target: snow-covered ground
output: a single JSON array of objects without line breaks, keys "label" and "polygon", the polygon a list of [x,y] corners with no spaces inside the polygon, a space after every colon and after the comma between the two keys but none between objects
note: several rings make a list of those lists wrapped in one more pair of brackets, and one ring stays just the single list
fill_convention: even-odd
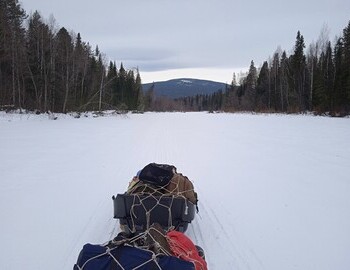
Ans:
[{"label": "snow-covered ground", "polygon": [[187,231],[192,240],[205,249],[209,269],[286,270],[298,269],[337,270],[350,270],[350,118],[341,119],[307,116],[190,113],[162,113],[130,114],[126,116],[90,117],[75,118],[59,115],[57,121],[49,120],[47,116],[8,114],[0,113],[0,270],[54,270],[71,269],[84,243],[103,243],[114,237],[118,232],[117,222],[112,218],[112,195],[124,192],[130,179],[139,169],[152,162],[173,164],[193,181],[199,196],[199,213]]}]

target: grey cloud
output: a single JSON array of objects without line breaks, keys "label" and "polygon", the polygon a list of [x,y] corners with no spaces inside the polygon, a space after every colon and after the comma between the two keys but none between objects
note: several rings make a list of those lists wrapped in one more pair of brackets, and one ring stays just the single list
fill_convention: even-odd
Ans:
[{"label": "grey cloud", "polygon": [[146,0],[131,0],[127,1],[115,0],[101,0],[97,3],[83,0],[66,0],[56,1],[26,0],[23,4],[26,9],[39,9],[45,17],[53,13],[59,24],[82,34],[83,39],[93,44],[98,44],[101,50],[107,54],[108,58],[125,62],[125,65],[138,66],[148,71],[176,68],[195,67],[236,67],[249,66],[251,59],[258,65],[271,56],[278,46],[289,52],[294,45],[296,33],[299,29],[304,36],[306,43],[316,40],[324,23],[332,30],[330,39],[333,40],[334,35],[340,33],[347,24],[350,18],[350,2],[346,0],[296,0],[292,2],[284,0],[249,1],[243,0]]}]

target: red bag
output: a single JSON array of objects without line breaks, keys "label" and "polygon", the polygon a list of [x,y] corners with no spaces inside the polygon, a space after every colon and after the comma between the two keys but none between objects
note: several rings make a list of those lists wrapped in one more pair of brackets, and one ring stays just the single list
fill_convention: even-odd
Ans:
[{"label": "red bag", "polygon": [[174,230],[167,233],[167,237],[170,248],[174,255],[184,260],[192,262],[195,266],[195,270],[207,270],[207,266],[206,262],[203,258],[199,256],[197,248],[195,246],[191,240],[184,234],[180,232]]}]

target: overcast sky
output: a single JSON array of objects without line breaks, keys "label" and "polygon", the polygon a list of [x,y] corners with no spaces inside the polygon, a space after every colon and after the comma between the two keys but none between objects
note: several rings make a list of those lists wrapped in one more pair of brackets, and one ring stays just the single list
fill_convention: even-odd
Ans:
[{"label": "overcast sky", "polygon": [[329,28],[329,38],[333,42],[335,35],[339,36],[350,20],[350,0],[296,0],[292,1],[280,0],[125,0],[101,0],[97,1],[83,0],[60,0],[54,1],[32,0],[19,1],[28,14],[37,9],[46,20],[52,13],[58,25],[81,34],[83,40],[94,46],[98,45],[101,51],[106,54],[107,59],[123,63],[126,68],[139,68],[143,82],[149,82],[181,77],[207,79],[225,82],[231,82],[233,72],[246,71],[253,59],[257,68],[274,53],[278,46],[289,53],[293,49],[298,29],[304,37],[306,44],[316,41],[324,24]]}]

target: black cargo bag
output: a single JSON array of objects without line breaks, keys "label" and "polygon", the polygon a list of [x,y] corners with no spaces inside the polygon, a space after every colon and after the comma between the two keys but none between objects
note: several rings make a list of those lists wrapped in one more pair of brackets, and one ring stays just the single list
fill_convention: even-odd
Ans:
[{"label": "black cargo bag", "polygon": [[164,164],[150,163],[142,169],[138,177],[141,181],[161,187],[168,185],[173,176],[176,171],[176,167],[171,165]]}]

